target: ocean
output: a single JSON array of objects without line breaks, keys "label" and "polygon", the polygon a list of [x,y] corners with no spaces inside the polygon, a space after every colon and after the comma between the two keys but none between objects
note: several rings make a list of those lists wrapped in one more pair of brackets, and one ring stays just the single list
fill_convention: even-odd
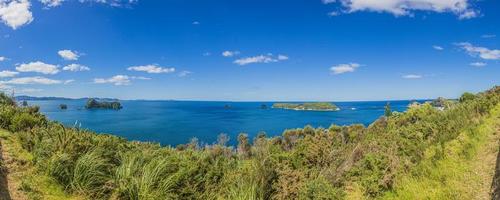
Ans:
[{"label": "ocean", "polygon": [[[173,145],[188,143],[190,139],[196,137],[200,141],[207,144],[212,144],[217,140],[217,136],[221,133],[227,134],[230,138],[229,144],[237,144],[237,137],[239,133],[247,133],[250,137],[254,137],[260,132],[264,132],[269,136],[281,135],[285,129],[300,128],[309,125],[328,128],[331,124],[346,125],[358,123],[367,126],[384,114],[384,107],[387,101],[352,102],[333,102],[341,109],[337,111],[301,111],[277,109],[270,108],[274,102],[222,102],[200,101],[153,101],[139,100],[121,101],[124,109],[118,110],[88,110],[84,108],[86,100],[34,100],[28,101],[28,105],[39,105],[42,113],[46,115],[49,119],[58,121],[68,126],[76,126],[102,133],[107,133],[138,141],[157,142],[163,145]],[[405,111],[410,101],[404,100],[400,101],[390,101],[391,109],[400,112]],[[59,104],[67,104],[68,110],[59,109]],[[261,109],[262,104],[267,105],[267,109]]]}]

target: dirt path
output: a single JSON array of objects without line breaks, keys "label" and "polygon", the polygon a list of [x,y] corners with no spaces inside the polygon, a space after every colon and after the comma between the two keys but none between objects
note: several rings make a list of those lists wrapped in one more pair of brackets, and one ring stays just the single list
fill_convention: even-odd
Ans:
[{"label": "dirt path", "polygon": [[[28,198],[18,189],[20,185],[20,172],[21,174],[23,169],[22,166],[23,164],[19,162],[12,157],[7,145],[8,141],[4,138],[0,138],[0,151],[1,149],[0,160],[1,165],[0,174],[0,200],[27,200]],[[0,130],[0,131],[4,132],[4,130]]]},{"label": "dirt path", "polygon": [[500,124],[500,120],[497,119],[492,131],[494,132],[488,135],[488,142],[483,145],[480,149],[476,158],[472,160],[473,173],[482,180],[478,182],[480,184],[475,192],[475,199],[500,199],[493,197],[492,185],[495,181],[495,176],[497,176],[495,168],[498,170],[498,161],[499,152]]},{"label": "dirt path", "polygon": [[8,180],[7,175],[8,171],[5,165],[6,165],[5,158],[4,160],[3,151],[2,142],[0,139],[0,151],[2,152],[0,155],[0,199],[3,200],[10,200],[12,199],[10,195],[9,188]]},{"label": "dirt path", "polygon": [[[500,140],[499,142],[498,149],[499,151],[496,157],[496,161],[495,174],[491,184],[491,199],[494,200],[500,199]],[[500,134],[500,126],[498,127],[497,128],[497,134]]]}]

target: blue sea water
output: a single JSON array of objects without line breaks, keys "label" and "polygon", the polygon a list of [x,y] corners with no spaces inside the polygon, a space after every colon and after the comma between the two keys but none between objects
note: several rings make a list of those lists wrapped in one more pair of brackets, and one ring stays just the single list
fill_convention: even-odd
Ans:
[{"label": "blue sea water", "polygon": [[[86,100],[36,100],[27,102],[31,105],[39,105],[40,109],[49,119],[58,121],[71,127],[77,122],[83,128],[92,130],[101,133],[108,133],[124,137],[131,140],[158,142],[164,145],[175,145],[189,142],[190,138],[197,137],[200,141],[210,144],[215,142],[219,133],[224,133],[230,136],[230,144],[235,144],[237,135],[243,132],[253,137],[263,130],[269,136],[280,135],[286,129],[303,127],[309,125],[316,127],[328,127],[332,124],[343,125],[358,123],[368,125],[384,114],[385,101],[359,102],[335,102],[341,111],[301,111],[277,109],[271,109],[273,102],[213,102],[191,101],[144,101],[140,100],[128,101],[121,101],[124,109],[118,110],[88,110],[84,108]],[[393,111],[405,111],[410,101],[391,101],[390,104]],[[68,105],[68,109],[62,111],[59,107],[60,103]],[[267,105],[268,109],[261,109],[262,104]]]}]

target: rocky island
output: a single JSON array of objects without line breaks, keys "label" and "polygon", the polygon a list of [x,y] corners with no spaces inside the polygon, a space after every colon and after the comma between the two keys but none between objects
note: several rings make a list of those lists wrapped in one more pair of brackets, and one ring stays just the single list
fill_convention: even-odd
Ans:
[{"label": "rocky island", "polygon": [[309,103],[277,103],[273,104],[272,108],[283,109],[297,110],[312,111],[336,111],[340,110],[335,104],[328,102],[311,102]]},{"label": "rocky island", "polygon": [[116,101],[111,102],[105,101],[99,101],[95,99],[91,98],[89,98],[85,106],[86,109],[109,109],[118,110],[122,109],[120,102]]}]

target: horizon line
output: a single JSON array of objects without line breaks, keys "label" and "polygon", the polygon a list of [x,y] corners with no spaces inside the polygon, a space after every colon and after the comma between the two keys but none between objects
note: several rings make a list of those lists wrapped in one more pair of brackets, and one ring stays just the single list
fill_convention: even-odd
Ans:
[{"label": "horizon line", "polygon": [[[91,98],[98,99],[114,99],[122,101],[180,101],[203,102],[249,102],[247,103],[256,102],[293,102],[298,103],[305,102],[303,103],[310,102],[369,102],[392,101],[419,101],[432,100],[440,97],[432,98],[425,98],[391,99],[367,100],[222,100],[218,100],[188,99],[125,99],[110,97],[69,97],[47,96],[38,96],[22,95],[18,95],[14,98],[22,97],[41,98],[55,98],[72,100],[87,99]],[[446,97],[444,98],[449,99],[459,99],[456,97],[450,98]]]}]

